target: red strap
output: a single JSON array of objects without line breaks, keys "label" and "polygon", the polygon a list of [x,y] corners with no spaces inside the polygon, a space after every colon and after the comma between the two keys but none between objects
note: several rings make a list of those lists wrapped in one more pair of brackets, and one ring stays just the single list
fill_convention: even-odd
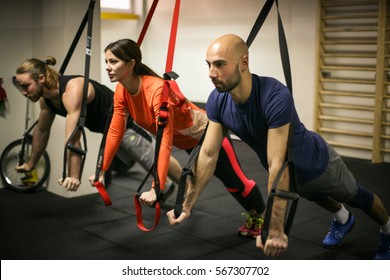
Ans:
[{"label": "red strap", "polygon": [[147,17],[145,21],[142,29],[137,42],[137,43],[140,47],[142,43],[145,35],[148,28],[153,15],[157,5],[159,1],[160,0],[154,0],[148,13]]},{"label": "red strap", "polygon": [[172,71],[173,60],[175,48],[177,30],[179,17],[180,5],[180,0],[176,0],[175,5],[173,17],[172,21],[170,37],[168,49],[165,72],[167,73],[171,71]]},{"label": "red strap", "polygon": [[142,209],[141,204],[139,200],[139,196],[136,194],[134,197],[134,203],[136,207],[137,224],[140,229],[146,232],[149,232],[154,230],[157,226],[159,222],[160,218],[160,212],[161,210],[159,202],[156,202],[155,205],[156,210],[155,213],[155,219],[153,227],[149,229],[145,227],[142,217]]},{"label": "red strap", "polygon": [[[173,62],[174,56],[178,25],[179,18],[180,6],[181,0],[176,0],[174,10],[171,27],[171,31],[170,36],[167,57],[166,64],[165,73],[168,73],[172,71]],[[175,80],[171,79],[171,80],[167,79],[169,80],[165,80],[164,89],[163,91],[162,102],[168,102],[169,92],[175,93],[170,97],[173,101],[173,105],[180,106],[184,103],[185,99],[184,95],[181,92]]]},{"label": "red strap", "polygon": [[183,105],[186,99],[179,88],[175,80],[166,80],[165,83],[167,86],[168,92],[171,92],[175,94],[171,95],[171,100],[172,100],[171,104],[179,107]]},{"label": "red strap", "polygon": [[111,200],[108,194],[105,189],[104,185],[99,181],[95,181],[97,182],[94,182],[94,185],[97,189],[104,202],[106,206],[111,206],[112,204]]},{"label": "red strap", "polygon": [[[170,79],[165,79],[161,98],[161,102],[159,116],[159,120],[164,126],[168,117],[168,112],[167,110],[169,94],[170,92],[175,93],[172,95],[173,105],[182,105],[185,100],[184,96],[181,92],[175,81]],[[172,22],[171,29],[166,65],[166,73],[171,72],[175,47],[177,30],[180,6],[180,0],[176,0]],[[155,221],[153,227],[149,229],[145,227],[143,222],[142,215],[142,209],[138,193],[134,197],[134,203],[136,208],[137,224],[140,229],[148,232],[154,230],[157,226],[159,222],[160,218],[160,205],[158,201],[158,196],[155,205],[156,210],[155,215]],[[148,27],[152,16],[156,7],[158,0],[155,0],[153,3],[146,20],[139,39],[137,44],[140,46],[143,40],[143,38]],[[158,176],[157,169],[156,171],[156,176]]]}]

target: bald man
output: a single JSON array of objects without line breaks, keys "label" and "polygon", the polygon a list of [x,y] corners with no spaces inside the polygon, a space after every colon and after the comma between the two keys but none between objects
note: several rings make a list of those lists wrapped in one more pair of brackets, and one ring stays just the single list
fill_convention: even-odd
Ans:
[{"label": "bald man", "polygon": [[[286,157],[290,125],[294,126],[294,160],[299,187],[299,195],[313,201],[333,214],[330,229],[322,243],[324,247],[331,248],[340,246],[346,234],[352,229],[356,222],[354,215],[347,210],[341,202],[363,210],[380,226],[380,246],[374,257],[376,259],[390,259],[390,219],[382,202],[378,196],[358,184],[335,150],[331,147],[317,134],[306,129],[300,121],[288,88],[274,78],[258,76],[250,73],[248,48],[241,38],[230,33],[217,39],[207,49],[206,60],[209,67],[209,76],[215,87],[208,99],[206,108],[209,121],[209,127],[194,168],[194,175],[188,186],[186,197],[183,203],[183,211],[180,217],[175,217],[173,211],[169,211],[167,215],[171,225],[176,225],[188,218],[199,196],[211,178],[217,160],[217,156],[223,139],[229,129],[252,148],[269,174],[268,183],[269,192]],[[255,244],[268,256],[278,256],[288,249],[288,237],[284,232],[284,219],[286,215],[287,201],[282,198],[275,197],[268,237],[264,245],[258,236]],[[289,191],[289,172],[286,168],[276,188]]]}]

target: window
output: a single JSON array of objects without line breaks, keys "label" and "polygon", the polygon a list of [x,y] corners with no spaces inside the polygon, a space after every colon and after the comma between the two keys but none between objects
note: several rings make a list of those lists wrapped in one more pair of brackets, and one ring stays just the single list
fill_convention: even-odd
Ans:
[{"label": "window", "polygon": [[114,11],[131,12],[132,9],[131,0],[100,0],[100,3],[102,11]]}]

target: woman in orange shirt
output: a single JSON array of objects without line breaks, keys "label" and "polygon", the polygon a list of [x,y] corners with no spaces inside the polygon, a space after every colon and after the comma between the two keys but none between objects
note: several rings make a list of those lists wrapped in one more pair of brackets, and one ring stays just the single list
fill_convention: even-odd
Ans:
[{"label": "woman in orange shirt", "polygon": [[[157,132],[157,119],[159,115],[164,80],[151,69],[141,62],[142,58],[141,51],[137,43],[129,39],[122,39],[108,45],[105,50],[106,69],[111,82],[118,82],[114,96],[114,111],[110,127],[108,132],[103,166],[100,178],[103,180],[104,171],[108,169],[121,141],[126,125],[127,115],[131,116],[137,124],[153,134]],[[245,225],[239,228],[239,235],[255,237],[259,235],[262,227],[262,217],[265,207],[260,191],[255,182],[247,178],[240,167],[230,140],[226,137],[220,151],[215,174],[224,184],[227,189],[247,211],[247,219]],[[180,106],[168,104],[168,119],[164,130],[157,164],[160,184],[163,189],[167,175],[172,145],[189,153],[195,147],[205,130],[208,121],[206,112],[187,100]],[[152,205],[156,200],[156,193],[152,187],[149,191],[143,192],[139,198],[141,203],[145,205]]]}]

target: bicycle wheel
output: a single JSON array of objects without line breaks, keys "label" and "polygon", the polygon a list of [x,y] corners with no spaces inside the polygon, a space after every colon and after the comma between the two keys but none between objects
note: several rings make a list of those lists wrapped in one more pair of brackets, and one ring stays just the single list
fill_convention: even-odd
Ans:
[{"label": "bicycle wheel", "polygon": [[[0,161],[1,165],[1,178],[5,187],[7,187],[19,192],[31,192],[40,188],[48,178],[50,171],[50,160],[46,150],[39,160],[33,171],[29,172],[17,172],[14,168],[18,165],[19,159],[18,153],[21,149],[22,139],[17,139],[9,144],[4,150],[1,155]],[[26,141],[24,162],[28,161],[31,151],[32,139],[30,134]]]}]

